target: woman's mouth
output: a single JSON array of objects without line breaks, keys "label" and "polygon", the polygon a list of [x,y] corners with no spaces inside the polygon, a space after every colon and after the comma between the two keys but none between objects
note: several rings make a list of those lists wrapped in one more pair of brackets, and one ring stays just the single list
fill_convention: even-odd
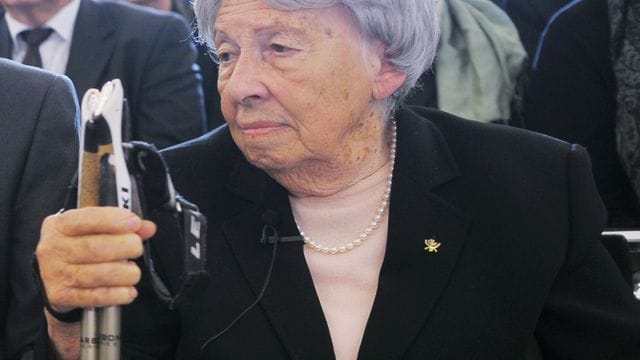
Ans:
[{"label": "woman's mouth", "polygon": [[287,128],[285,124],[269,121],[260,121],[248,124],[239,126],[242,133],[249,136],[253,136],[270,135],[274,133],[279,132]]}]

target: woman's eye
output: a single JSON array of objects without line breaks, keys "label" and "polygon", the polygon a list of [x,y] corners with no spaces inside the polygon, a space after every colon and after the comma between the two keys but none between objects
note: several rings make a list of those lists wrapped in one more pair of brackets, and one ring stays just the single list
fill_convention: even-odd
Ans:
[{"label": "woman's eye", "polygon": [[277,44],[276,45],[275,43],[270,45],[271,50],[272,50],[277,53],[284,53],[292,49],[283,45]]},{"label": "woman's eye", "polygon": [[217,58],[219,62],[224,63],[230,61],[232,57],[232,54],[229,52],[220,52],[218,53],[217,54]]}]

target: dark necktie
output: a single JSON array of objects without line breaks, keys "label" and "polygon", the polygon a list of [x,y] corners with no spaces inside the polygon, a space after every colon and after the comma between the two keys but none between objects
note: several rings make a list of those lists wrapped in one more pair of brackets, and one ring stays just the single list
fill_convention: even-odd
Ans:
[{"label": "dark necktie", "polygon": [[39,46],[50,36],[54,29],[48,28],[35,28],[37,29],[27,30],[23,31],[18,34],[26,43],[28,47],[27,52],[24,58],[22,63],[28,65],[42,67],[42,62],[39,50]]}]

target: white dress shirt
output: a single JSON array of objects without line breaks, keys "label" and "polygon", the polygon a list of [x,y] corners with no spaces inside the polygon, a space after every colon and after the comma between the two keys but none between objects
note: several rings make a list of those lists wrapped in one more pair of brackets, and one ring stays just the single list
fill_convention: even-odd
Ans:
[{"label": "white dress shirt", "polygon": [[[80,0],[72,0],[61,9],[41,27],[47,27],[54,30],[52,34],[40,45],[40,52],[43,68],[56,73],[64,74],[66,69],[73,35],[73,30],[80,4]],[[12,59],[22,63],[27,51],[27,44],[17,35],[22,31],[31,29],[31,27],[15,19],[7,12],[5,15],[6,22],[13,41]]]}]

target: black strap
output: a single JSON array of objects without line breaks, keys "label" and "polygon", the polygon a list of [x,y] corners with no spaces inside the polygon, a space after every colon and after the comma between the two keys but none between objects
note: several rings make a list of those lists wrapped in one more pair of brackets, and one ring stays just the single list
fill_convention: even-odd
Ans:
[{"label": "black strap", "polygon": [[42,280],[40,274],[38,262],[35,253],[32,259],[32,272],[36,286],[39,291],[39,295],[41,299],[44,304],[46,309],[53,317],[59,321],[66,323],[70,323],[79,322],[82,316],[82,309],[78,308],[67,312],[60,312],[54,309],[51,305],[46,294]]},{"label": "black strap", "polygon": [[126,146],[128,157],[129,170],[136,182],[144,214],[157,211],[170,214],[179,230],[177,233],[180,238],[183,247],[184,261],[181,284],[177,292],[173,293],[157,272],[152,255],[151,242],[145,242],[143,259],[149,273],[152,285],[157,296],[168,305],[169,309],[174,309],[190,294],[204,284],[207,277],[206,268],[206,235],[207,225],[206,218],[200,212],[197,206],[176,193],[166,164],[162,156],[153,145],[137,141],[133,141]]},{"label": "black strap", "polygon": [[176,216],[183,231],[179,235],[183,244],[184,262],[184,269],[181,277],[182,281],[180,286],[177,292],[172,293],[170,289],[162,279],[156,270],[152,254],[151,242],[145,242],[144,247],[144,262],[147,267],[154,290],[159,299],[167,304],[168,308],[172,310],[176,308],[188,296],[205,284],[208,276],[206,269],[206,219],[199,211],[197,207],[180,196],[176,196]]}]

